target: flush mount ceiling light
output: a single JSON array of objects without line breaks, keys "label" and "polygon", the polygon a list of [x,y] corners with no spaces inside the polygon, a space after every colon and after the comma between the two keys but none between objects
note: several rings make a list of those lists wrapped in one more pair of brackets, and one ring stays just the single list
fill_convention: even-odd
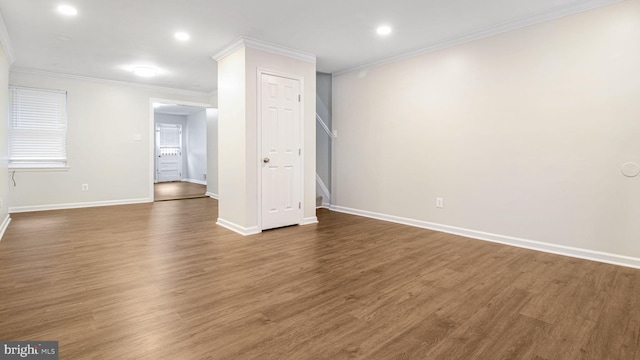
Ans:
[{"label": "flush mount ceiling light", "polygon": [[153,68],[147,67],[133,67],[132,72],[136,75],[142,77],[153,77],[158,75],[158,70]]},{"label": "flush mount ceiling light", "polygon": [[391,27],[387,25],[381,25],[383,26],[379,26],[376,31],[378,35],[384,36],[389,35],[392,31]]},{"label": "flush mount ceiling light", "polygon": [[57,9],[57,11],[61,14],[68,16],[73,16],[77,15],[78,11],[73,7],[68,5],[59,5]]},{"label": "flush mount ceiling light", "polygon": [[182,41],[186,41],[190,39],[190,35],[188,33],[184,32],[178,32],[174,34],[174,36],[177,40]]}]

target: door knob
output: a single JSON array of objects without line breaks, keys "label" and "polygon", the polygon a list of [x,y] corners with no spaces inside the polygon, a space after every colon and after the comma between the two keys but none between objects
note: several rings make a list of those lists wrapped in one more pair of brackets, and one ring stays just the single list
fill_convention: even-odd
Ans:
[{"label": "door knob", "polygon": [[268,157],[264,157],[263,159],[263,163],[267,163],[271,161],[270,160]]}]

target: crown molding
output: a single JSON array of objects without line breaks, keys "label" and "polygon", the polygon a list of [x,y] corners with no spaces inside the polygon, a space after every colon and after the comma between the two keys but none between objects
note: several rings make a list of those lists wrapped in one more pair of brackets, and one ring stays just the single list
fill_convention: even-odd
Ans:
[{"label": "crown molding", "polygon": [[245,37],[244,40],[245,46],[289,57],[299,60],[316,64],[316,56],[313,54],[301,51],[288,48],[278,45],[270,43],[255,39]]},{"label": "crown molding", "polygon": [[422,55],[431,53],[480,39],[489,37],[525,27],[556,19],[589,10],[621,2],[626,0],[590,0],[581,3],[562,7],[543,13],[528,17],[506,22],[493,26],[487,27],[477,31],[459,36],[449,38],[422,49],[375,61],[354,67],[348,68],[334,72],[332,76],[337,76],[351,72],[366,69],[396,62]]},{"label": "crown molding", "polygon": [[210,93],[164,87],[152,85],[135,83],[123,81],[98,78],[75,75],[61,73],[57,73],[39,70],[13,67],[9,70],[12,73],[32,75],[66,79],[99,83],[111,85],[115,85],[131,87],[145,89],[158,92],[170,94],[197,97],[208,97]]},{"label": "crown molding", "polygon": [[240,38],[226,46],[212,57],[215,61],[219,61],[241,48],[243,47],[247,47],[277,54],[303,61],[316,64],[316,56],[313,54],[293,49],[270,43],[247,37],[240,37]]},{"label": "crown molding", "polygon": [[217,62],[218,62],[229,55],[241,48],[244,47],[244,38],[240,37],[224,47],[219,51],[211,57]]},{"label": "crown molding", "polygon": [[15,57],[13,48],[4,19],[0,12],[0,43],[3,49],[9,65],[12,65],[15,61]]}]

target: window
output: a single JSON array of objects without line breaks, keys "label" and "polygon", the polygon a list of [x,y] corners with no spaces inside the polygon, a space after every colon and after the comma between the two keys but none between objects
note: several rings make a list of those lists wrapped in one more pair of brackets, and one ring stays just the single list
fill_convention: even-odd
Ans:
[{"label": "window", "polygon": [[9,91],[9,112],[8,116],[9,126],[9,168],[42,168],[67,167],[66,145],[67,141],[67,95],[65,91],[56,91],[11,87]]}]

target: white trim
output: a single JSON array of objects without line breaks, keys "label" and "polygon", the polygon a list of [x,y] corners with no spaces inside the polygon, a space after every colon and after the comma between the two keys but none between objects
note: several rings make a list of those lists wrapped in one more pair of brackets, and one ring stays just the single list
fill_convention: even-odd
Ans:
[{"label": "white trim", "polygon": [[3,237],[5,232],[9,225],[11,221],[11,218],[9,214],[7,214],[4,220],[0,226],[0,241],[1,241]]},{"label": "white trim", "polygon": [[395,216],[338,206],[332,205],[329,209],[334,211],[397,223],[410,226],[438,231],[442,232],[471,238],[523,248],[572,257],[640,269],[640,258],[631,257],[603,252],[536,241],[462,228]]},{"label": "white trim", "polygon": [[9,213],[15,213],[30,212],[41,211],[56,210],[69,209],[82,208],[95,207],[136,204],[153,202],[153,199],[147,198],[141,198],[139,199],[113,200],[107,201],[88,202],[44,205],[13,207],[9,207]]},{"label": "white trim", "polygon": [[29,167],[27,166],[21,167],[13,167],[9,166],[8,171],[9,173],[14,172],[51,172],[68,171],[71,169],[70,168],[67,164],[66,166],[46,167],[48,166],[38,167],[33,166]]},{"label": "white trim", "polygon": [[313,54],[289,48],[255,39],[246,37],[245,36],[244,41],[245,46],[260,50],[277,54],[292,58],[303,61],[308,62],[315,64],[316,62],[316,58],[315,54]]},{"label": "white trim", "polygon": [[256,85],[257,93],[256,106],[257,156],[257,200],[257,227],[262,231],[263,227],[262,222],[262,160],[262,129],[262,119],[261,115],[262,93],[262,84],[261,79],[262,75],[270,75],[294,80],[298,81],[301,98],[299,105],[300,127],[299,132],[299,148],[301,149],[299,174],[300,178],[300,210],[299,208],[300,223],[304,222],[305,198],[305,186],[304,182],[305,176],[304,171],[305,167],[304,156],[304,113],[304,100],[306,95],[304,85],[304,77],[293,74],[289,74],[273,70],[258,67],[256,74]]},{"label": "white trim", "polygon": [[304,218],[300,224],[302,226],[307,225],[314,224],[318,223],[318,220],[316,216],[312,216],[314,217],[308,217]]},{"label": "white trim", "polygon": [[172,88],[122,81],[90,77],[68,74],[21,68],[13,67],[9,72],[22,74],[43,76],[57,78],[67,79],[72,80],[92,82],[110,85],[117,85],[138,88],[175,95],[180,95],[196,97],[208,97],[208,93]]},{"label": "white trim", "polygon": [[218,200],[219,200],[219,196],[220,195],[209,192],[206,192],[205,195],[210,197],[211,198]]},{"label": "white trim", "polygon": [[151,103],[152,109],[153,107],[153,103],[155,102],[167,104],[183,105],[195,107],[207,108],[211,108],[212,106],[211,104],[207,103],[193,102],[181,100],[172,99],[160,98],[151,98],[152,102]]},{"label": "white trim", "polygon": [[156,164],[156,144],[155,119],[154,102],[153,98],[149,100],[150,114],[150,120],[148,132],[148,136],[149,142],[148,146],[149,156],[148,161],[149,159],[148,167],[149,165],[149,178],[148,180],[150,184],[148,197],[154,201],[155,201],[155,184],[158,183]]},{"label": "white trim", "polygon": [[215,61],[219,61],[241,48],[248,47],[285,56],[299,60],[316,64],[316,56],[313,54],[285,47],[275,44],[247,37],[241,37],[234,41],[212,56]]},{"label": "white trim", "polygon": [[241,235],[246,236],[253,235],[261,233],[261,230],[256,226],[246,228],[221,218],[217,218],[216,224],[227,229],[235,232]]},{"label": "white trim", "polygon": [[244,47],[244,39],[245,38],[241,37],[232,42],[225,46],[215,54],[211,56],[214,61],[218,62],[236,51],[241,48]]},{"label": "white trim", "polygon": [[[322,180],[316,172],[316,182],[317,184],[320,188],[323,193],[323,199],[331,199],[331,195],[330,192]],[[323,202],[323,207],[325,204],[325,202]]]},{"label": "white trim", "polygon": [[193,183],[201,185],[207,185],[207,181],[203,180],[191,179],[184,179],[183,181],[191,183]]},{"label": "white trim", "polygon": [[331,139],[333,139],[333,135],[331,131],[326,124],[322,119],[316,111],[316,119],[319,123],[325,132],[329,137]]},{"label": "white trim", "polygon": [[0,12],[0,42],[9,65],[12,65],[15,61],[15,56],[14,51],[11,40],[9,36],[7,27],[3,17]]},{"label": "white trim", "polygon": [[393,63],[418,56],[427,54],[469,42],[489,37],[510,31],[548,21],[585,11],[623,1],[625,0],[591,0],[576,4],[560,7],[547,12],[491,26],[469,33],[448,38],[437,42],[425,48],[392,57],[380,59],[380,60],[334,72],[333,76],[339,76],[351,72]]}]

